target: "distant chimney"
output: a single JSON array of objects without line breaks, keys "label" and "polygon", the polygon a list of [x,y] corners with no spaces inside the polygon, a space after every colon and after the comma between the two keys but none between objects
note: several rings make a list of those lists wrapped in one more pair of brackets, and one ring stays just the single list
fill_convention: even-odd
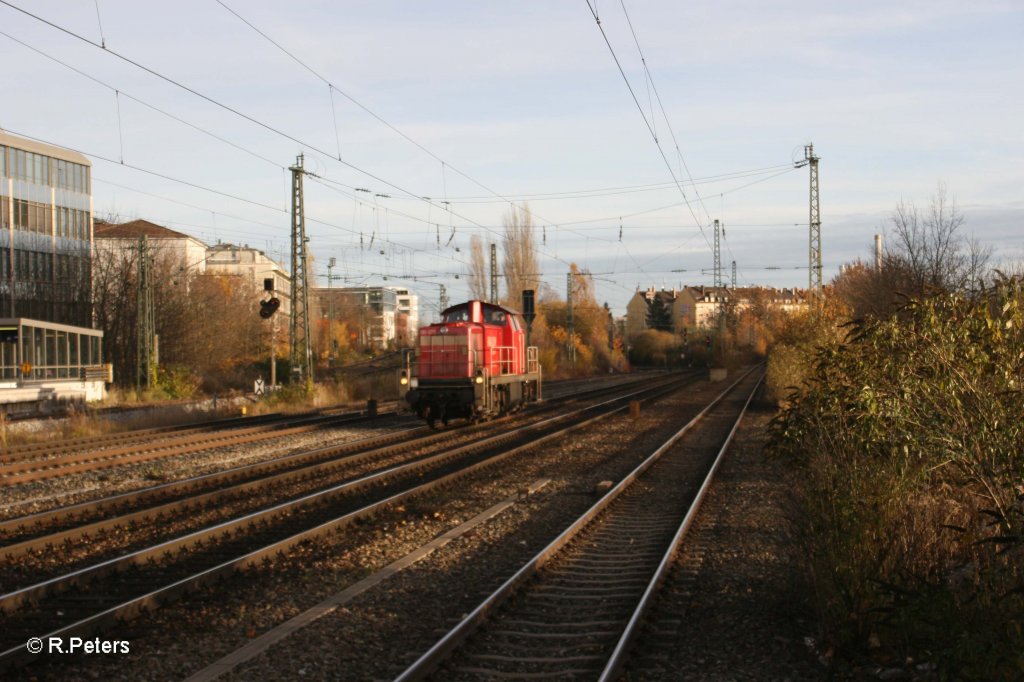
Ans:
[{"label": "distant chimney", "polygon": [[874,263],[876,271],[881,271],[882,251],[882,240],[883,238],[881,234],[877,234],[874,236],[875,252],[875,261]]}]

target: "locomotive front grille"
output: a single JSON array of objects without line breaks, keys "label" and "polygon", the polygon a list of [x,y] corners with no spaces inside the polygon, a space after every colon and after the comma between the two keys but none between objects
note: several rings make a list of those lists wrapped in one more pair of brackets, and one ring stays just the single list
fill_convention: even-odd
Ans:
[{"label": "locomotive front grille", "polygon": [[[420,375],[424,377],[461,377],[470,376],[477,364],[475,351],[471,352],[469,345],[469,334],[438,334],[421,337],[419,363]],[[480,344],[477,337],[475,345]]]}]

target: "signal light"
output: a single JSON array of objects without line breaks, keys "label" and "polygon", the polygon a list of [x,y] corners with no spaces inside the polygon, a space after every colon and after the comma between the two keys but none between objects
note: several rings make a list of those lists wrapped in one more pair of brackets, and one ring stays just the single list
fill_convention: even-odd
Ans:
[{"label": "signal light", "polygon": [[409,382],[409,377],[408,377],[406,372],[402,370],[400,377],[400,385],[404,386],[408,384]]},{"label": "signal light", "polygon": [[261,318],[268,319],[280,308],[280,300],[276,297],[271,297],[270,299],[260,302],[260,309],[259,313]]},{"label": "signal light", "polygon": [[475,384],[484,384],[484,377],[482,368],[476,371],[475,380]]}]

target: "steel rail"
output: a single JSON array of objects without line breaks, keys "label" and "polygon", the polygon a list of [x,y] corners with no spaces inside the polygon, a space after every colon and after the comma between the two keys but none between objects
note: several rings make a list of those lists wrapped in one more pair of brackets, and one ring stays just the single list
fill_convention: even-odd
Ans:
[{"label": "steel rail", "polygon": [[639,632],[641,624],[666,576],[679,548],[697,515],[722,461],[764,377],[762,373],[746,401],[688,510],[679,526],[637,606],[630,618],[609,659],[599,678],[599,682],[610,682],[618,678],[624,666],[629,647]]},{"label": "steel rail", "polygon": [[[673,385],[652,387],[546,420],[540,424],[531,425],[527,430],[536,432],[542,424],[551,426],[603,407],[608,408],[593,416],[569,424],[530,440],[526,443],[500,452],[434,479],[426,481],[328,521],[219,564],[73,623],[40,636],[45,642],[50,637],[64,637],[89,634],[113,623],[129,619],[164,602],[210,583],[227,574],[257,566],[269,558],[285,552],[300,543],[338,530],[358,519],[371,517],[387,507],[456,481],[485,468],[494,466],[519,453],[588,426],[595,422],[627,409],[629,400],[643,394],[642,400],[652,400],[679,388],[680,380]],[[14,663],[21,662],[34,657],[22,644],[0,652],[0,670]],[[22,594],[19,603],[45,583],[17,591]],[[378,473],[360,480],[364,485],[372,479],[378,478],[387,472]],[[64,577],[74,579],[84,577],[80,571]],[[447,455],[437,455],[434,460]],[[162,543],[161,549],[169,544]]]},{"label": "steel rail", "polygon": [[[367,439],[378,445],[380,440],[390,444],[365,450],[366,441],[358,441],[363,447],[337,446],[322,448],[276,459],[269,463],[257,463],[184,481],[194,487],[201,478],[204,483],[227,481],[227,486],[128,513],[101,519],[90,523],[0,546],[0,556],[7,559],[24,555],[32,551],[90,536],[119,527],[124,527],[150,518],[161,517],[211,504],[225,499],[236,498],[242,494],[307,479],[316,474],[328,473],[335,469],[358,465],[366,460],[386,456],[397,447],[411,447],[414,441],[419,448],[427,441],[443,440],[446,435],[433,434],[415,441],[404,440],[412,433],[422,432],[421,427],[380,438]],[[245,482],[229,483],[232,479],[249,478]],[[281,469],[286,471],[272,473]],[[260,477],[261,472],[268,475]]]},{"label": "steel rail", "polygon": [[[156,501],[222,483],[230,483],[239,479],[252,478],[284,468],[296,467],[321,458],[335,456],[399,442],[411,434],[423,432],[427,427],[417,427],[381,436],[375,436],[334,446],[319,448],[179,480],[66,506],[0,521],[0,535],[7,534],[52,524],[73,521],[77,518],[152,500]],[[8,548],[0,546],[0,556]]]},{"label": "steel rail", "polygon": [[285,415],[281,412],[247,417],[237,417],[215,420],[200,424],[192,423],[180,425],[131,430],[117,433],[29,443],[10,446],[0,451],[0,463],[8,463],[41,456],[56,455],[99,446],[109,443],[113,444],[135,440],[144,440],[154,436],[169,434],[178,435],[217,428],[229,428],[233,426],[254,425],[283,419],[288,416],[295,417],[300,415]]},{"label": "steel rail", "polygon": [[[132,506],[152,500],[157,501],[206,489],[217,484],[231,485],[241,481],[263,479],[283,470],[287,472],[301,469],[309,464],[346,455],[354,455],[369,449],[400,445],[404,447],[413,446],[408,437],[428,431],[427,426],[418,426],[411,429],[338,445],[320,448],[150,487],[90,501],[0,521],[0,537],[29,532],[33,529],[62,522],[71,522],[81,517]],[[594,398],[629,386],[603,387],[546,403],[540,410],[556,409],[559,404],[577,402],[582,399]],[[418,443],[425,445],[488,427],[476,425],[450,431],[430,431],[428,436],[419,439]],[[13,553],[14,543],[0,547],[0,556]],[[95,532],[111,526],[93,526],[90,531]],[[71,536],[62,536],[53,540],[62,541]],[[527,416],[536,416],[537,411],[531,411]],[[39,547],[39,543],[33,543],[30,548]]]},{"label": "steel rail", "polygon": [[0,595],[0,611],[10,613],[27,601],[31,601],[124,569],[132,565],[140,565],[185,548],[197,546],[224,536],[313,506],[343,495],[350,494],[399,476],[418,473],[468,454],[514,439],[520,433],[539,431],[558,422],[573,419],[584,413],[618,402],[632,398],[651,389],[646,389],[541,421],[511,432],[495,435],[467,445],[414,461],[394,466],[291,500],[226,521],[59,576]]},{"label": "steel rail", "polygon": [[121,466],[168,458],[216,448],[262,441],[303,433],[333,425],[363,420],[363,416],[347,414],[336,416],[319,416],[298,420],[291,426],[289,421],[223,432],[202,433],[149,443],[110,450],[75,455],[65,458],[27,461],[0,466],[0,485],[10,486],[63,476],[68,474],[95,471]]},{"label": "steel rail", "polygon": [[137,429],[107,434],[21,444],[10,446],[0,451],[0,463],[8,463],[44,456],[57,456],[86,449],[132,442],[144,442],[154,437],[184,435],[192,433],[201,433],[219,429],[233,429],[319,416],[343,416],[348,414],[357,415],[364,411],[348,409],[339,406],[315,410],[292,413],[275,412],[261,415],[229,417],[202,422],[192,422],[184,424]]},{"label": "steel rail", "polygon": [[518,570],[445,635],[396,678],[394,682],[406,682],[423,679],[430,674],[447,658],[505,601],[521,586],[549,562],[645,472],[649,469],[674,445],[699,422],[754,370],[751,369],[731,384],[689,421],[613,487],[582,515]]}]

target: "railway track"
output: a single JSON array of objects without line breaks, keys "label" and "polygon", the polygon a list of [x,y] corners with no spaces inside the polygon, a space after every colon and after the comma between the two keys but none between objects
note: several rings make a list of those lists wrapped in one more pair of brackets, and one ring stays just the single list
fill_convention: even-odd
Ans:
[{"label": "railway track", "polygon": [[12,459],[0,465],[0,485],[10,486],[60,477],[69,474],[98,471],[115,467],[164,459],[218,448],[242,445],[295,435],[365,420],[364,414],[356,412],[333,415],[318,415],[278,420],[255,426],[239,426],[226,430],[197,429],[184,434],[131,441],[127,445],[99,450],[56,456],[26,456],[24,452],[4,456]]},{"label": "railway track", "polygon": [[342,528],[353,520],[366,517],[387,506],[442,485],[448,485],[480,467],[491,466],[523,449],[562,435],[624,408],[630,399],[652,398],[678,387],[680,379],[658,387],[650,386],[621,397],[543,420],[512,432],[420,457],[414,461],[371,473],[305,496],[59,576],[0,595],[0,607],[8,613],[8,628],[0,637],[0,666],[27,656],[23,644],[26,638],[54,628],[53,613],[62,613],[58,627],[46,636],[87,634],[240,569],[255,566],[302,541]]},{"label": "railway track", "polygon": [[566,530],[512,576],[397,678],[402,682],[430,677],[447,680],[476,679],[615,679],[621,671],[632,643],[722,458],[761,379],[748,372],[650,456]]},{"label": "railway track", "polygon": [[[82,538],[92,538],[114,529],[134,527],[155,519],[165,522],[176,515],[190,513],[224,500],[255,495],[266,489],[278,490],[304,480],[315,481],[325,488],[333,473],[399,454],[406,448],[445,448],[494,426],[484,425],[435,432],[423,427],[416,427],[352,442],[305,451],[242,466],[24,516],[0,521],[0,557],[11,559],[30,553],[73,543]],[[562,405],[600,397],[624,388],[604,386],[584,393],[579,393],[551,402],[541,409],[507,418],[504,423],[512,425],[539,419]]]},{"label": "railway track", "polygon": [[336,414],[344,412],[357,413],[358,411],[327,408],[322,410],[291,414],[275,413],[243,417],[231,417],[202,422],[138,429],[101,435],[26,443],[8,447],[0,451],[0,464],[4,464],[32,459],[100,449],[110,446],[127,445],[165,436],[184,435],[219,429],[228,429],[266,424],[322,415]]},{"label": "railway track", "polygon": [[[367,416],[367,411],[327,408],[313,412],[287,415],[278,413],[242,418],[229,418],[202,423],[146,429],[106,435],[20,445],[0,450],[0,486],[10,486],[52,479],[69,474],[99,471],[125,465],[150,462],[212,449],[254,443],[359,421]],[[380,417],[395,416],[398,412],[398,402],[390,401],[380,405],[374,416]]]}]

